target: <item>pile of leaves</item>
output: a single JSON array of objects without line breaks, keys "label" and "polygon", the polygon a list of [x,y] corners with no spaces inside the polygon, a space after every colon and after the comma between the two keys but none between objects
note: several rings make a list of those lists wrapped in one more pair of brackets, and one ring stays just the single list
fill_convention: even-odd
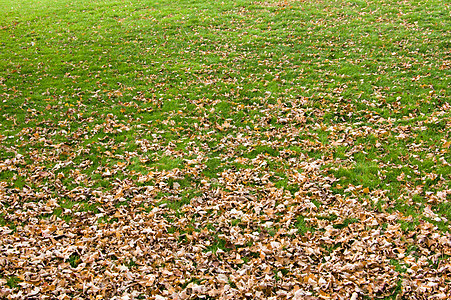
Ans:
[{"label": "pile of leaves", "polygon": [[230,1],[206,3],[175,1],[160,3],[135,0],[125,5],[111,1],[86,3],[66,0],[60,7],[47,0],[32,2],[6,0],[0,30],[0,299],[296,299],[448,299],[451,294],[451,236],[450,232],[451,200],[451,107],[449,95],[449,5],[443,2],[341,1]]}]

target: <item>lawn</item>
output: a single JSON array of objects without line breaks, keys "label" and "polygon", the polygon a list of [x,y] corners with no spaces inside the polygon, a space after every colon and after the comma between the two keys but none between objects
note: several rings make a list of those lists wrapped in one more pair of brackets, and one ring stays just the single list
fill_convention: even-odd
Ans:
[{"label": "lawn", "polygon": [[336,0],[275,1],[113,0],[2,0],[0,10],[0,299],[433,299],[449,299],[451,292],[451,101],[450,97],[451,37],[450,3],[446,1]]}]

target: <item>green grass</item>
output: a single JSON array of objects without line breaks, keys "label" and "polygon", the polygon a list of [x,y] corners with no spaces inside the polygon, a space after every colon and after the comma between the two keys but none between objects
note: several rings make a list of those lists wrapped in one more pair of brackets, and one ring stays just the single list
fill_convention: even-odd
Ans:
[{"label": "green grass", "polygon": [[23,281],[19,278],[15,276],[13,276],[8,278],[7,277],[7,281],[6,285],[11,288],[17,288],[19,283]]},{"label": "green grass", "polygon": [[216,236],[215,236],[209,246],[206,246],[204,250],[206,252],[210,251],[214,253],[215,253],[220,249],[227,252],[233,249],[229,246],[227,241],[223,239]]},{"label": "green grass", "polygon": [[67,261],[71,266],[72,268],[76,268],[81,262],[81,260],[79,256],[79,255],[74,253],[74,254],[71,255],[67,260]]},{"label": "green grass", "polygon": [[311,232],[315,231],[315,229],[307,224],[303,216],[301,215],[302,216],[298,216],[297,221],[295,225],[295,227],[298,229],[298,233],[302,235],[306,234],[307,232]]}]

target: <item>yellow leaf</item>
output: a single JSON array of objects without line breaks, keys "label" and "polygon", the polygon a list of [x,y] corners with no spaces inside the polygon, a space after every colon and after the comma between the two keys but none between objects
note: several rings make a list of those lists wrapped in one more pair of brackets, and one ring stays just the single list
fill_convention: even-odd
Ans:
[{"label": "yellow leaf", "polygon": [[331,297],[329,294],[322,291],[319,291],[319,298],[324,299],[330,299]]},{"label": "yellow leaf", "polygon": [[368,187],[367,187],[363,189],[363,193],[368,194],[370,191]]}]

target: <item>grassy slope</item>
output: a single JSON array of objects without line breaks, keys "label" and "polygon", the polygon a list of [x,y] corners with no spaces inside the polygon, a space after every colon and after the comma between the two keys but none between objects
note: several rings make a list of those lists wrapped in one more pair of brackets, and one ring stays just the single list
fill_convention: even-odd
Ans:
[{"label": "grassy slope", "polygon": [[[32,218],[45,219],[54,215],[70,223],[77,220],[76,211],[99,216],[95,221],[108,224],[118,221],[96,200],[96,195],[114,195],[115,207],[134,207],[132,198],[151,185],[150,199],[135,205],[149,211],[162,205],[167,222],[175,224],[185,216],[193,222],[212,226],[211,233],[219,231],[217,222],[186,211],[196,197],[219,191],[225,195],[239,191],[263,199],[276,187],[284,196],[271,205],[274,209],[286,199],[296,212],[289,221],[304,235],[333,225],[339,231],[353,223],[366,224],[362,216],[336,207],[317,195],[322,193],[345,201],[357,200],[368,214],[396,215],[396,220],[384,219],[374,229],[383,231],[397,223],[407,240],[430,222],[438,227],[439,235],[449,237],[451,183],[449,72],[449,6],[441,1],[418,2],[364,1],[216,2],[186,1],[157,2],[73,1],[3,1],[0,5],[0,49],[1,117],[0,177],[2,182],[1,223],[17,231]],[[48,208],[24,209],[24,215],[13,214],[25,202],[42,203],[44,198],[57,201]],[[311,199],[316,207],[313,214],[297,210],[301,198]],[[259,231],[264,221],[279,222],[280,217],[272,216],[247,227]],[[211,247],[228,249],[224,238],[216,237]],[[402,271],[405,261],[391,258],[392,265]],[[17,274],[6,268],[1,272],[12,282]],[[176,225],[169,233],[183,234],[187,230]],[[272,238],[283,226],[275,225],[268,233]],[[401,248],[418,247],[417,242],[407,241]],[[334,253],[335,248],[326,244],[324,252]],[[125,186],[137,189],[127,195]]]}]

